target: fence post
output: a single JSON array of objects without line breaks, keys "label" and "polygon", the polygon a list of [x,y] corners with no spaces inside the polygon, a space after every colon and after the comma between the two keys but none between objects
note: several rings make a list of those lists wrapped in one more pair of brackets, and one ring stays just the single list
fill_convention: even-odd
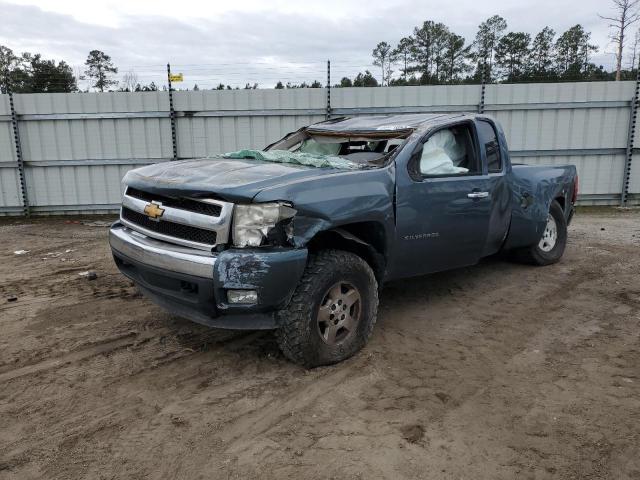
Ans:
[{"label": "fence post", "polygon": [[21,142],[19,132],[18,120],[14,104],[13,92],[9,92],[9,98],[12,124],[14,137],[15,151],[17,161],[21,195],[22,197],[23,214],[28,217],[30,216],[30,208],[26,183],[24,164],[21,147]]},{"label": "fence post", "polygon": [[168,90],[169,94],[170,119],[171,125],[172,142],[173,154],[173,161],[178,159],[176,124],[176,116],[174,108],[173,99],[172,87],[171,76],[170,64],[168,62],[167,67]]},{"label": "fence post", "polygon": [[330,60],[327,60],[327,94],[326,115],[326,120],[330,119],[331,115],[331,86],[330,65]]},{"label": "fence post", "polygon": [[637,68],[634,95],[631,101],[630,115],[626,150],[621,193],[621,198],[620,207],[626,207],[629,191],[629,187],[631,176],[631,166],[633,158],[634,142],[635,136],[636,120],[638,109],[640,86],[640,60]]},{"label": "fence post", "polygon": [[486,80],[486,69],[487,65],[486,62],[483,62],[481,73],[481,90],[480,101],[478,105],[478,113],[482,114],[484,113],[485,105]]}]

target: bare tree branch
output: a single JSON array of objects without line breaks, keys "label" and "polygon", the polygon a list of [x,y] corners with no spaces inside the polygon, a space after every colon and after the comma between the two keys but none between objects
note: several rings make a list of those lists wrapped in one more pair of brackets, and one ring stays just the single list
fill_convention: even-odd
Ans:
[{"label": "bare tree branch", "polygon": [[608,25],[614,31],[610,34],[610,38],[617,46],[616,61],[617,59],[616,72],[616,81],[619,81],[621,76],[622,60],[625,38],[625,30],[631,25],[640,19],[640,14],[638,11],[640,0],[611,0],[614,10],[617,16],[611,17],[598,14],[600,18],[613,22]]}]

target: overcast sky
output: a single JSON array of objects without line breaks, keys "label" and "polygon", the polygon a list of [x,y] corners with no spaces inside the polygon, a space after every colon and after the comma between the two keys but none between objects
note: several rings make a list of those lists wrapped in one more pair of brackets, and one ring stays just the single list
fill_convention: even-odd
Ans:
[{"label": "overcast sky", "polygon": [[332,83],[368,68],[379,77],[379,72],[371,67],[371,51],[382,39],[393,44],[412,32],[413,27],[428,19],[444,23],[471,42],[479,23],[490,15],[498,14],[507,19],[509,30],[526,31],[533,35],[547,24],[560,33],[578,22],[592,33],[592,40],[601,47],[593,60],[611,70],[614,64],[613,47],[609,42],[607,25],[596,14],[611,14],[610,0],[459,0],[448,2],[429,0],[324,0],[316,2],[285,0],[198,1],[194,0],[106,0],[95,2],[84,0],[0,0],[0,43],[19,53],[25,51],[42,53],[47,58],[63,59],[80,72],[89,50],[98,49],[110,55],[119,70],[117,79],[129,71],[135,71],[141,82],[164,82],[164,64],[171,62],[173,70],[185,73],[185,86],[191,88],[195,82],[202,87],[210,88],[221,82],[237,85],[258,81],[262,87],[271,87],[279,80],[296,82],[326,79],[326,59],[332,60]]}]

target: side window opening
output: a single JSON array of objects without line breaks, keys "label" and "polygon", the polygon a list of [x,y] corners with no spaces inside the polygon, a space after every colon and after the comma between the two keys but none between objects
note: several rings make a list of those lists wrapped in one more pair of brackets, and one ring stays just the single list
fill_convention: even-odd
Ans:
[{"label": "side window opening", "polygon": [[419,171],[424,176],[459,175],[475,174],[480,173],[479,163],[474,151],[471,133],[465,124],[439,130],[432,134],[423,145],[419,161]]},{"label": "side window opening", "polygon": [[481,140],[482,148],[484,148],[487,160],[488,168],[489,173],[498,173],[502,171],[502,161],[498,139],[494,128],[488,121],[480,120],[478,122],[478,127],[479,135]]}]

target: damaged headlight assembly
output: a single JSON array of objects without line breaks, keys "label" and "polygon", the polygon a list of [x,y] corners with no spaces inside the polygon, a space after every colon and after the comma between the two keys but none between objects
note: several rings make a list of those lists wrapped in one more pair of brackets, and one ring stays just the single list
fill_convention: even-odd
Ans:
[{"label": "damaged headlight assembly", "polygon": [[233,220],[233,246],[238,247],[258,247],[268,243],[283,244],[290,234],[290,221],[296,213],[295,209],[283,202],[272,202],[274,203],[250,204],[240,204],[235,206]]}]

